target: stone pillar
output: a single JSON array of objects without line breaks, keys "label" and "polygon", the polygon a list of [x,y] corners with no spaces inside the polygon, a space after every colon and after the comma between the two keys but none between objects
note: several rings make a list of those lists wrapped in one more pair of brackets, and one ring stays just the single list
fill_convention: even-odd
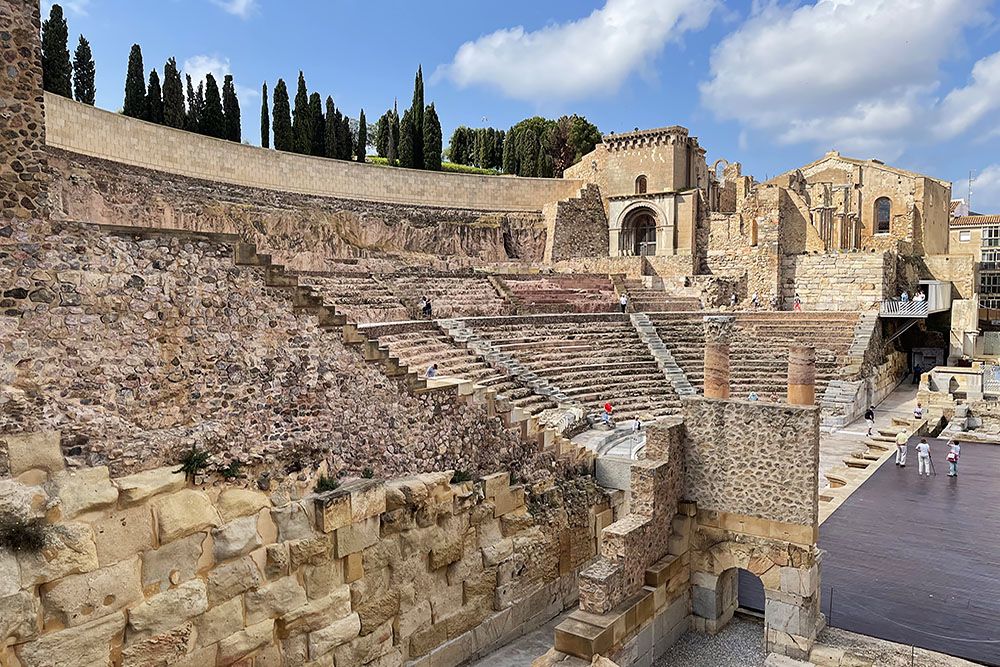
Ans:
[{"label": "stone pillar", "polygon": [[39,6],[38,0],[0,0],[0,104],[0,155],[5,156],[0,162],[0,220],[39,218],[43,216],[46,205],[47,164],[44,149],[44,101],[41,72]]},{"label": "stone pillar", "polygon": [[734,318],[726,316],[709,316],[704,318],[705,326],[704,383],[704,394],[706,398],[715,398],[728,399],[730,394],[729,387],[730,376],[729,363],[729,339]]},{"label": "stone pillar", "polygon": [[815,395],[816,372],[815,363],[815,348],[808,346],[796,345],[789,348],[788,357],[788,375],[787,400],[789,404],[798,405],[815,405]]}]

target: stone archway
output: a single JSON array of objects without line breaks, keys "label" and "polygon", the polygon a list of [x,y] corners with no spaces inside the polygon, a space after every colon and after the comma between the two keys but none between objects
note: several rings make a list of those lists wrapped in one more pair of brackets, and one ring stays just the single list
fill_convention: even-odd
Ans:
[{"label": "stone archway", "polygon": [[625,215],[621,227],[619,243],[619,255],[648,256],[656,254],[657,240],[657,214],[653,209],[645,206],[640,206],[630,209]]}]

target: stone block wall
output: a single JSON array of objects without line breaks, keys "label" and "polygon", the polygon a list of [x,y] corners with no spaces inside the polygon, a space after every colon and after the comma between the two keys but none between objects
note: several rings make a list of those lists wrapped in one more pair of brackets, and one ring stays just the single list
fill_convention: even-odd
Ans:
[{"label": "stone block wall", "polygon": [[510,485],[507,472],[453,485],[451,470],[385,481],[346,479],[338,489],[317,494],[295,486],[262,491],[228,486],[191,486],[172,466],[110,480],[107,467],[69,469],[62,465],[58,437],[42,433],[31,445],[11,453],[23,469],[20,482],[0,479],[0,518],[33,517],[42,520],[45,547],[15,552],[0,546],[0,664],[27,667],[93,665],[211,667],[217,665],[363,665],[397,667],[403,664],[452,666],[484,653],[555,616],[576,600],[575,569],[594,555],[596,515],[608,510],[608,499],[586,477],[562,483],[526,507],[524,487]]},{"label": "stone block wall", "polygon": [[877,307],[881,301],[894,295],[896,268],[892,253],[851,252],[853,253],[787,255],[782,258],[781,270],[782,274],[781,295],[785,304],[790,306],[797,292],[801,298],[805,310],[868,310]]},{"label": "stone block wall", "polygon": [[34,0],[4,0],[0,5],[0,141],[0,214],[0,228],[5,227],[4,220],[10,218],[38,218],[45,214],[46,160],[44,151],[45,133],[39,29],[39,3]]},{"label": "stone block wall", "polygon": [[[79,465],[109,465],[113,477],[173,463],[194,446],[211,453],[211,472],[238,462],[243,479],[309,476],[319,469],[361,471],[367,466],[380,476],[454,468],[483,473],[531,466],[538,454],[537,445],[509,429],[484,403],[463,402],[452,389],[410,392],[404,379],[387,377],[377,365],[366,363],[360,349],[345,345],[339,331],[323,331],[315,315],[294,311],[288,289],[267,286],[263,267],[235,267],[231,244],[192,236],[120,236],[89,225],[65,225],[39,244],[27,238],[27,225],[0,239],[0,351],[0,441],[41,430],[59,431],[64,453]],[[0,448],[0,470],[7,466]]]},{"label": "stone block wall", "polygon": [[604,208],[600,190],[597,185],[589,184],[575,196],[549,205],[546,210],[546,217],[551,218],[547,240],[545,262],[552,262],[577,257],[607,257],[609,252],[608,245],[608,223]]}]

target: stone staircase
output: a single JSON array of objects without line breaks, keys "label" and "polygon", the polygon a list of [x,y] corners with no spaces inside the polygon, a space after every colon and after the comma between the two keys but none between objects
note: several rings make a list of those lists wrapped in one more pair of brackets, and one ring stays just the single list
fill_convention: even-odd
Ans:
[{"label": "stone staircase", "polygon": [[694,296],[682,295],[666,291],[662,279],[656,276],[643,276],[642,280],[630,279],[621,280],[620,290],[624,290],[629,296],[629,312],[697,311],[701,309],[699,297]]},{"label": "stone staircase", "polygon": [[831,431],[845,426],[857,418],[866,408],[864,394],[867,382],[859,377],[865,365],[866,358],[872,353],[869,349],[878,324],[878,313],[874,311],[866,311],[861,314],[854,329],[854,334],[847,352],[847,362],[843,372],[846,378],[831,380],[820,398],[821,412],[821,430]]},{"label": "stone staircase", "polygon": [[643,313],[631,313],[630,318],[632,323],[641,340],[648,345],[651,354],[676,392],[680,396],[697,394],[697,390],[692,386],[684,372],[678,365],[672,354],[663,342],[654,326],[647,315]]}]

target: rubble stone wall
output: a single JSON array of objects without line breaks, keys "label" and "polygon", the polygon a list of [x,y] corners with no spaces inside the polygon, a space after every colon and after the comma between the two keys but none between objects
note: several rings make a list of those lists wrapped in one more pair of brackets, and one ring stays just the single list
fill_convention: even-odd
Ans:
[{"label": "rubble stone wall", "polygon": [[552,216],[552,224],[547,237],[551,239],[545,259],[550,262],[576,257],[607,257],[609,253],[608,242],[608,224],[599,187],[591,184],[581,190],[578,196],[549,205],[547,213]]},{"label": "rubble stone wall", "polygon": [[[60,431],[65,454],[84,465],[109,465],[113,477],[173,463],[194,445],[211,453],[212,471],[239,462],[243,475],[295,476],[325,463],[330,470],[345,468],[357,473],[369,466],[378,476],[456,468],[478,473],[529,464],[538,447],[510,429],[484,403],[464,402],[453,390],[409,391],[404,380],[387,377],[377,365],[366,363],[358,349],[344,345],[339,331],[324,332],[314,315],[293,311],[288,290],[266,286],[263,268],[235,266],[231,244],[183,235],[120,236],[90,225],[63,225],[41,243],[27,237],[28,222],[8,239],[0,236],[0,351],[0,437],[41,430]],[[0,474],[6,463],[0,446]]]},{"label": "rubble stone wall", "polygon": [[596,515],[610,511],[607,498],[587,477],[566,481],[526,507],[524,487],[510,485],[507,472],[453,484],[451,470],[386,481],[346,479],[338,489],[317,494],[302,488],[269,493],[230,486],[193,486],[173,466],[109,480],[107,467],[64,470],[56,434],[41,434],[31,446],[16,449],[24,483],[0,479],[0,514],[6,519],[16,512],[42,521],[45,548],[15,552],[0,547],[0,664],[27,667],[93,665],[209,667],[235,664],[398,667],[403,664],[452,666],[483,654],[558,615],[576,600],[575,570],[595,554]]},{"label": "rubble stone wall", "polygon": [[877,307],[882,300],[894,296],[896,268],[892,253],[853,253],[844,253],[787,255],[782,258],[782,293],[785,303],[791,303],[796,293],[801,297],[804,310],[868,310]]}]

